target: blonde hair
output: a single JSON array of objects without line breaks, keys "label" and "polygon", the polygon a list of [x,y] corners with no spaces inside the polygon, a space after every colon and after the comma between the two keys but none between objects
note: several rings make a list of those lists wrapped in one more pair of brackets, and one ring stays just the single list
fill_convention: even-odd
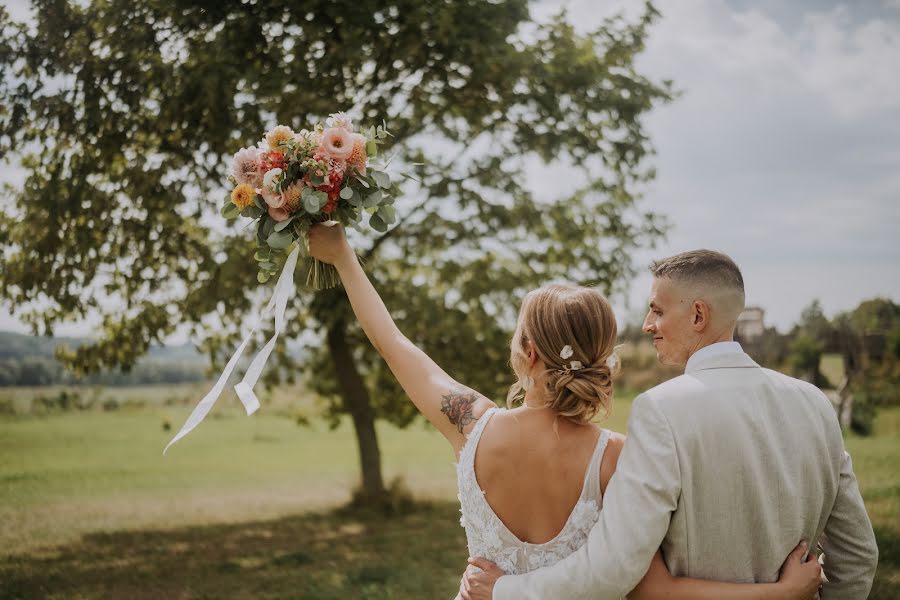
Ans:
[{"label": "blonde hair", "polygon": [[[577,423],[588,423],[602,411],[604,417],[609,414],[613,387],[612,378],[618,368],[618,361],[609,361],[615,349],[617,330],[614,314],[607,299],[595,289],[571,285],[550,285],[528,292],[521,305],[516,330],[512,339],[510,364],[519,379],[511,386],[507,399],[509,404],[524,397],[527,358],[526,351],[528,341],[532,342],[540,359],[546,366],[546,390],[550,399],[548,406],[559,415]],[[572,355],[564,359],[560,353],[567,346],[571,347]],[[580,361],[582,368],[572,369],[572,361]]]}]

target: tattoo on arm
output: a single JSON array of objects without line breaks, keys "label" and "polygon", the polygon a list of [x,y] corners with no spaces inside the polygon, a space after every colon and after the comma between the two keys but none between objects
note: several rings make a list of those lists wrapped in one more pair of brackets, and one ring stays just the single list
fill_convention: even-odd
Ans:
[{"label": "tattoo on arm", "polygon": [[457,427],[459,433],[462,433],[465,426],[475,420],[472,412],[475,402],[479,399],[479,395],[469,390],[461,389],[450,389],[448,394],[442,395],[441,412],[445,414],[450,422]]}]

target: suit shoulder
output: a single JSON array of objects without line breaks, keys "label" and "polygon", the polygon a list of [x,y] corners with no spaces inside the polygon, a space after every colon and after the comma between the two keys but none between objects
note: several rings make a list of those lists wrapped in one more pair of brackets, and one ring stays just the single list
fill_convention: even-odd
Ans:
[{"label": "suit shoulder", "polygon": [[775,385],[780,386],[800,392],[806,396],[819,398],[828,400],[823,391],[813,384],[805,381],[768,368],[762,368],[762,370],[770,381]]},{"label": "suit shoulder", "polygon": [[762,369],[769,382],[787,392],[793,393],[804,398],[822,414],[829,418],[836,417],[835,410],[830,400],[822,390],[813,384],[803,380],[789,376],[783,373],[767,368]]},{"label": "suit shoulder", "polygon": [[664,397],[669,399],[673,396],[691,395],[703,386],[696,378],[688,374],[682,374],[659,384],[641,394],[649,399],[656,400]]}]

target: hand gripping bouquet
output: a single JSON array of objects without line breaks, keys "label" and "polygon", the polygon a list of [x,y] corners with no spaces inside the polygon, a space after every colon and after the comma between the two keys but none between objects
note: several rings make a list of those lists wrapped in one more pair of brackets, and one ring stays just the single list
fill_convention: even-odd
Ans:
[{"label": "hand gripping bouquet", "polygon": [[[283,124],[273,128],[257,146],[244,148],[235,154],[229,179],[234,186],[221,212],[228,220],[243,216],[256,222],[256,260],[259,267],[257,281],[265,284],[283,263],[272,298],[230,360],[214,386],[201,401],[163,452],[202,422],[223,390],[241,355],[259,326],[274,317],[275,333],[251,362],[242,380],[234,388],[249,416],[260,407],[253,389],[283,327],[286,305],[294,291],[294,272],[300,254],[306,252],[308,230],[316,223],[334,221],[359,229],[367,222],[372,229],[383,233],[396,218],[393,202],[398,190],[384,170],[370,165],[369,160],[376,155],[378,146],[390,135],[382,124],[363,133],[356,132],[349,117],[343,113],[336,113],[310,130],[295,132]],[[339,284],[338,271],[333,267],[311,258],[306,283],[317,290]]]}]

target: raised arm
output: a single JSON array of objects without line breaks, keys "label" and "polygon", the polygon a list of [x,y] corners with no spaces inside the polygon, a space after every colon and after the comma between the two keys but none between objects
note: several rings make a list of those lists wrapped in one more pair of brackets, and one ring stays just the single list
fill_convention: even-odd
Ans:
[{"label": "raised arm", "polygon": [[811,560],[803,561],[808,549],[806,543],[801,543],[790,554],[783,565],[778,583],[742,584],[710,581],[685,577],[675,577],[670,574],[663,560],[661,553],[657,552],[648,571],[637,587],[628,594],[628,600],[803,600],[815,598],[821,581],[821,567],[813,555]]},{"label": "raised arm", "polygon": [[457,454],[465,442],[465,436],[474,421],[493,404],[489,399],[455,381],[427,355],[404,336],[395,323],[377,292],[372,285],[346,240],[342,226],[317,225],[310,230],[309,237],[310,254],[321,261],[335,265],[337,269],[355,314],[369,340],[384,359],[404,390],[419,410],[450,442]]}]

